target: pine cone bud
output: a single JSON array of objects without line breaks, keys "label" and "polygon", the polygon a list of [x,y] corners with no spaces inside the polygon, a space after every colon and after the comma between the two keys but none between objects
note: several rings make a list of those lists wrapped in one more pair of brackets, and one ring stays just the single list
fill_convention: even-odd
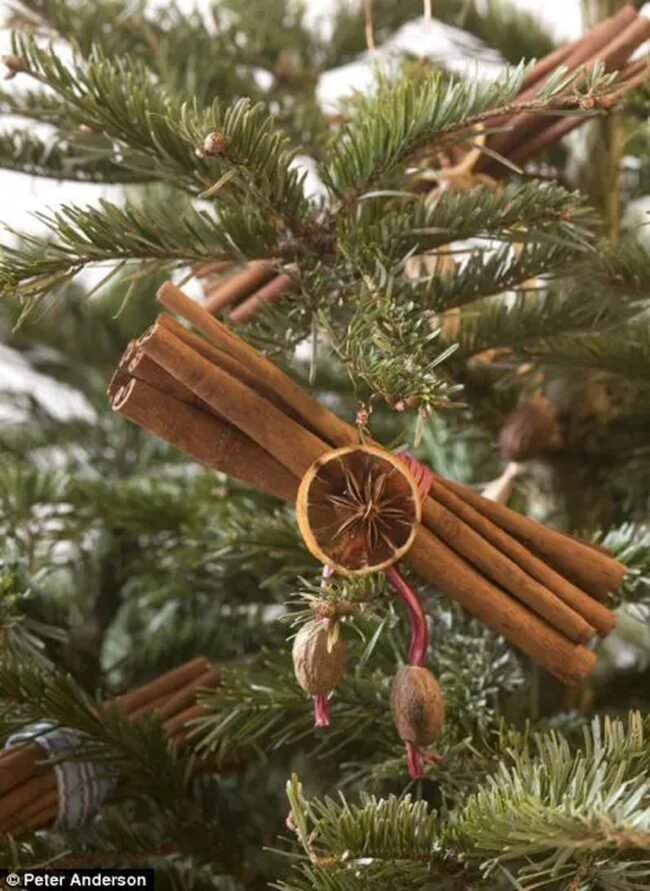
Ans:
[{"label": "pine cone bud", "polygon": [[443,694],[435,677],[424,667],[408,665],[401,668],[396,674],[391,686],[390,701],[393,719],[401,739],[420,747],[428,746],[440,733],[444,724],[445,706]]},{"label": "pine cone bud", "polygon": [[221,133],[216,131],[207,135],[204,140],[202,148],[203,155],[209,157],[218,157],[223,155],[228,144],[229,140]]},{"label": "pine cone bud", "polygon": [[27,71],[27,64],[25,58],[15,55],[10,54],[1,56],[1,60],[6,70],[4,77],[5,80],[9,80],[15,77],[19,73]]},{"label": "pine cone bud", "polygon": [[292,651],[295,674],[299,684],[306,692],[314,696],[327,693],[336,687],[344,671],[346,656],[345,643],[336,630],[327,623],[320,620],[312,620],[302,627],[295,638]]},{"label": "pine cone bud", "polygon": [[522,461],[529,460],[547,451],[558,447],[561,443],[561,437],[556,410],[548,398],[540,393],[521,405],[506,418],[499,437],[499,450],[505,461]]}]

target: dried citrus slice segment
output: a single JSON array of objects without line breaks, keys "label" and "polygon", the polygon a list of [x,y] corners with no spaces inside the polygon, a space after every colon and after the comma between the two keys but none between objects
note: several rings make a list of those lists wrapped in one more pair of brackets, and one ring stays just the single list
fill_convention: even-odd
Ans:
[{"label": "dried citrus slice segment", "polygon": [[421,507],[417,484],[412,474],[399,458],[375,446],[355,446],[336,449],[326,453],[313,464],[302,479],[297,496],[297,519],[302,536],[311,553],[322,562],[345,574],[361,574],[383,570],[401,558],[412,544],[420,518]]}]

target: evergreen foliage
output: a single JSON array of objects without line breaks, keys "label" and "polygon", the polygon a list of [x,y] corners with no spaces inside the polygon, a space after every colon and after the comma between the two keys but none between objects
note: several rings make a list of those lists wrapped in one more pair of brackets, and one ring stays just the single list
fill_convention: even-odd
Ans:
[{"label": "evergreen foliage", "polygon": [[[439,154],[454,147],[480,148],[484,121],[508,112],[593,115],[614,87],[600,65],[580,73],[555,72],[535,101],[516,99],[529,60],[553,46],[535,18],[510,4],[439,0],[433,14],[483,39],[513,65],[494,81],[452,75],[432,60],[403,59],[396,74],[378,73],[373,90],[349,98],[332,117],[318,103],[320,73],[356,59],[365,51],[363,3],[340,2],[327,37],[309,22],[300,3],[224,0],[201,12],[125,0],[24,0],[11,4],[12,76],[0,91],[0,168],[57,180],[124,185],[125,197],[43,209],[29,233],[12,230],[9,207],[0,255],[0,326],[13,361],[36,383],[31,391],[1,381],[0,428],[0,728],[3,737],[30,721],[44,717],[86,733],[82,755],[117,764],[128,782],[88,827],[0,838],[0,866],[152,864],[162,888],[309,891],[547,888],[562,891],[639,891],[650,884],[648,764],[650,535],[648,531],[650,334],[647,319],[650,279],[647,238],[631,216],[612,245],[591,196],[578,193],[567,146],[496,185],[475,181],[462,190],[446,179]],[[503,641],[415,578],[430,624],[428,663],[444,690],[448,719],[426,778],[410,784],[389,708],[389,684],[407,649],[404,616],[383,578],[326,580],[301,542],[292,509],[205,468],[109,412],[104,388],[126,344],[153,320],[155,287],[171,275],[188,281],[205,261],[231,261],[235,270],[251,259],[267,259],[293,279],[296,288],[260,310],[241,332],[347,420],[366,414],[372,435],[391,448],[406,444],[439,473],[478,487],[504,469],[494,444],[509,412],[541,389],[556,405],[563,443],[522,466],[511,504],[606,545],[628,565],[628,576],[609,603],[619,609],[619,630],[599,648],[598,669],[579,696],[559,689]],[[100,702],[200,653],[215,661],[222,684],[201,696],[205,709],[183,749],[168,742],[156,717],[133,725],[119,708],[96,709]],[[289,638],[319,608],[339,614],[349,653],[346,676],[331,701],[331,727],[314,728],[309,700],[294,682]],[[627,99],[620,118],[640,170],[624,198],[642,198],[648,183],[647,88]],[[373,0],[373,28],[378,45],[422,13],[421,3]],[[189,778],[196,755],[216,757],[212,774]],[[319,175],[319,194],[308,194],[304,157]],[[221,149],[211,153],[205,137],[217,133]]]}]

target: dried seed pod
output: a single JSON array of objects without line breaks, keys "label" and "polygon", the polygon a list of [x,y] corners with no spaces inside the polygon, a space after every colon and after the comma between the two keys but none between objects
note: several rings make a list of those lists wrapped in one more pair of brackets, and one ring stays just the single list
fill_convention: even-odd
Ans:
[{"label": "dried seed pod", "polygon": [[307,547],[321,562],[347,575],[363,574],[383,570],[401,558],[411,546],[420,520],[421,508],[417,484],[412,474],[400,459],[381,449],[371,446],[342,447],[327,453],[315,462],[302,479],[296,501],[298,524]]},{"label": "dried seed pod", "polygon": [[546,396],[539,393],[521,405],[506,418],[499,437],[499,449],[503,458],[508,461],[522,461],[529,460],[551,449],[556,448],[561,444],[561,435],[555,409]]},{"label": "dried seed pod", "polygon": [[313,620],[306,623],[295,636],[292,652],[295,674],[299,684],[306,692],[314,696],[325,694],[336,687],[344,671],[346,655],[345,644],[337,629],[320,620]]},{"label": "dried seed pod", "polygon": [[440,733],[444,724],[445,710],[444,697],[436,679],[426,668],[413,665],[408,665],[401,668],[394,677],[391,688],[390,699],[392,716],[401,739],[418,747],[428,746]]}]

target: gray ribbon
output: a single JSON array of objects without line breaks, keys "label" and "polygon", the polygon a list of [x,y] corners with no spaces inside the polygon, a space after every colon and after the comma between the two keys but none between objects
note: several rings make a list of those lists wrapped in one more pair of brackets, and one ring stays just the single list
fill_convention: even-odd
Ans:
[{"label": "gray ribbon", "polygon": [[69,754],[83,742],[84,734],[70,729],[57,727],[47,720],[28,725],[8,738],[6,747],[27,740],[34,742],[49,756],[54,759],[52,765],[57,780],[58,808],[54,828],[73,829],[84,825],[97,811],[101,805],[114,791],[116,783],[115,770],[107,763],[73,759],[65,760],[65,755]]}]

